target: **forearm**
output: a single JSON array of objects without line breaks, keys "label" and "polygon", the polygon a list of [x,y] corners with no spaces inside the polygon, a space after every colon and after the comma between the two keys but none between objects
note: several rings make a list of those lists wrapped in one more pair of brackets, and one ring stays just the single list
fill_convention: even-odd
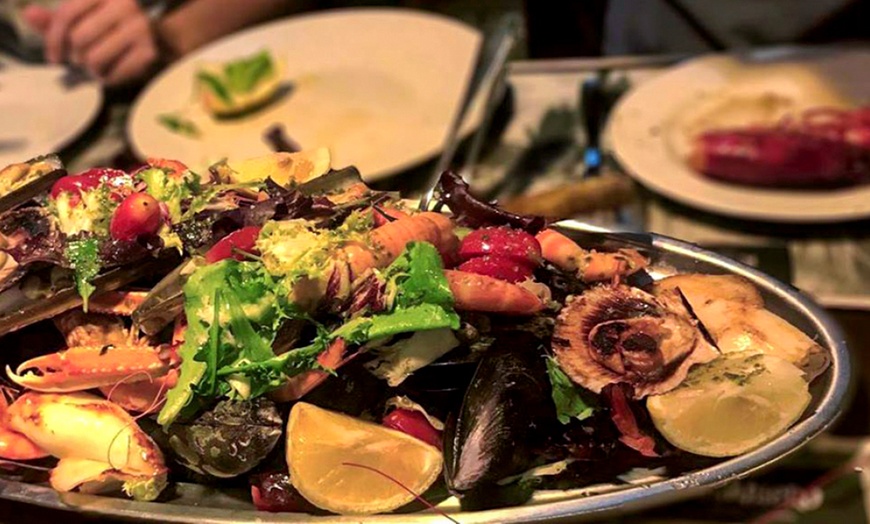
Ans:
[{"label": "forearm", "polygon": [[190,0],[161,19],[156,25],[157,32],[165,51],[173,58],[183,55],[219,37],[245,27],[280,15],[287,11],[287,4],[294,0]]}]

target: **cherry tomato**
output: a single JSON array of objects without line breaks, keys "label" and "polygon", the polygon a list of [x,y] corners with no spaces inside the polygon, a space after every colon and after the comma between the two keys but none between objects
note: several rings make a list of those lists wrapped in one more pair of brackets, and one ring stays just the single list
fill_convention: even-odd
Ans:
[{"label": "cherry tomato", "polygon": [[519,263],[535,267],[539,265],[542,258],[542,253],[540,244],[535,237],[524,231],[507,227],[488,227],[473,231],[464,237],[460,245],[459,256],[464,261],[483,256],[495,256],[509,259]]},{"label": "cherry tomato", "polygon": [[162,221],[160,203],[147,193],[133,193],[125,198],[114,212],[110,225],[110,235],[117,240],[133,240],[140,236],[155,234],[160,228]]},{"label": "cherry tomato", "polygon": [[514,283],[525,280],[532,276],[534,268],[528,264],[519,262],[513,259],[497,256],[484,256],[470,259],[461,264],[458,268],[461,271],[479,274]]},{"label": "cherry tomato", "polygon": [[62,193],[71,193],[71,204],[74,206],[80,202],[80,197],[81,193],[97,188],[103,183],[108,183],[112,184],[128,176],[125,172],[118,170],[106,168],[95,168],[76,175],[69,175],[61,178],[54,183],[51,190],[51,198],[55,199]]},{"label": "cherry tomato", "polygon": [[399,408],[386,415],[382,421],[382,425],[389,428],[397,430],[419,439],[442,450],[442,440],[441,431],[434,428],[423,414],[417,411]]},{"label": "cherry tomato", "polygon": [[147,164],[152,167],[163,169],[169,172],[170,175],[177,177],[181,176],[188,168],[186,165],[176,160],[153,158],[147,158]]},{"label": "cherry tomato", "polygon": [[257,253],[255,246],[261,228],[257,226],[248,226],[231,233],[220,240],[206,252],[205,258],[208,263],[214,263],[231,257],[239,261],[244,260],[244,256],[235,251],[242,251],[250,253]]},{"label": "cherry tomato", "polygon": [[290,482],[289,474],[281,472],[263,473],[254,476],[250,479],[252,500],[257,510],[261,511],[276,512],[312,512],[315,508],[303,498]]}]

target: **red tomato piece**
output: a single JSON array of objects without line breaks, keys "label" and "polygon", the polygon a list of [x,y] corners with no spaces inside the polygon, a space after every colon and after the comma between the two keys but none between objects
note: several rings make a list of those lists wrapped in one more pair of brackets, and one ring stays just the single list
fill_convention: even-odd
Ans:
[{"label": "red tomato piece", "polygon": [[94,168],[76,175],[69,175],[61,178],[54,183],[51,190],[51,198],[56,199],[61,193],[72,193],[71,204],[76,205],[80,200],[81,193],[92,190],[98,187],[103,183],[114,184],[118,181],[129,176],[124,172],[119,170],[107,168]]},{"label": "red tomato piece", "polygon": [[149,158],[147,160],[148,165],[151,167],[163,169],[169,172],[170,175],[177,177],[181,176],[184,172],[188,170],[188,167],[180,161],[174,160],[155,158]]},{"label": "red tomato piece", "polygon": [[114,212],[110,225],[110,235],[117,240],[132,240],[144,235],[154,235],[159,229],[162,222],[160,203],[147,193],[133,193],[125,198]]},{"label": "red tomato piece", "polygon": [[257,253],[255,246],[261,228],[257,226],[247,226],[231,233],[220,240],[208,250],[205,256],[207,263],[214,263],[227,258],[233,258],[240,261],[244,260],[244,256],[235,251],[242,251],[253,254]]},{"label": "red tomato piece", "polygon": [[470,259],[463,263],[457,268],[461,271],[483,275],[505,281],[515,283],[531,278],[534,268],[527,264],[516,260],[498,256],[485,256]]},{"label": "red tomato piece", "polygon": [[516,262],[534,267],[538,266],[542,259],[542,252],[540,244],[534,236],[521,230],[507,227],[488,227],[473,231],[464,237],[460,245],[459,254],[460,258],[465,261],[482,256],[495,256],[510,259]]},{"label": "red tomato piece", "polygon": [[400,431],[414,437],[442,450],[442,438],[441,431],[434,428],[423,414],[417,411],[407,409],[397,408],[385,416],[382,422],[383,426]]}]

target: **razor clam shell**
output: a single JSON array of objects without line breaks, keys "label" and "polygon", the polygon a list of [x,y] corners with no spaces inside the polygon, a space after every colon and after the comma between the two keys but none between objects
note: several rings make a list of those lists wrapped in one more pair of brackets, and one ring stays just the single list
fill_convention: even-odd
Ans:
[{"label": "razor clam shell", "polygon": [[[30,301],[22,307],[0,315],[0,337],[42,320],[51,318],[63,312],[81,305],[82,300],[75,287],[71,286],[58,291],[53,295],[47,298]],[[163,272],[178,264],[178,254],[170,251],[154,259],[124,267],[120,267],[112,269],[94,279],[93,283],[98,291],[111,291],[153,274]],[[4,292],[1,296],[18,290],[14,288]]]},{"label": "razor clam shell", "polygon": [[152,288],[145,300],[137,307],[132,316],[134,326],[149,336],[156,335],[177,317],[183,310],[184,300],[183,289],[188,277],[197,266],[192,259],[186,259]]},{"label": "razor clam shell", "polygon": [[57,180],[68,174],[60,160],[56,155],[48,155],[28,160],[25,164],[31,165],[40,162],[46,162],[52,165],[53,169],[45,173],[34,180],[26,183],[22,186],[0,196],[0,213],[4,213],[19,206],[20,205],[29,201],[40,194],[48,191]]}]

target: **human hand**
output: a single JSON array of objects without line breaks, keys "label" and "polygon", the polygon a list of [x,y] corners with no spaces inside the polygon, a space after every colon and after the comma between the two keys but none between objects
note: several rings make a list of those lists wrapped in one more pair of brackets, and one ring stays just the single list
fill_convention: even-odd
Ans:
[{"label": "human hand", "polygon": [[46,59],[52,63],[68,62],[81,66],[108,85],[123,84],[144,76],[156,62],[159,56],[157,44],[149,19],[135,0],[66,0],[54,11],[35,5],[28,6],[23,13],[24,20],[43,36]]}]

